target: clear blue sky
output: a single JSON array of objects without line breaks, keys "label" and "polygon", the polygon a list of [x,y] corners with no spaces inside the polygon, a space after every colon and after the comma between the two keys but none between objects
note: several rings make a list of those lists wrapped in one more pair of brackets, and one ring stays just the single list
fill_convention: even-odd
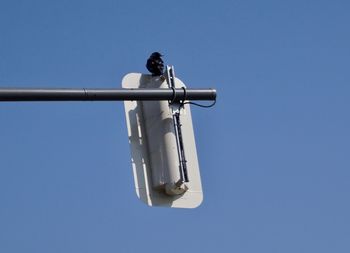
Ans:
[{"label": "clear blue sky", "polygon": [[120,87],[122,77],[129,72],[145,72],[145,61],[152,51],[158,50],[165,54],[166,63],[174,65],[178,76],[190,87],[217,87],[219,103],[212,109],[192,108],[204,193],[204,202],[199,208],[192,210],[150,208],[139,201],[135,195],[123,104],[119,102],[23,103],[0,103],[0,253],[71,252],[237,252],[241,253],[350,252],[350,119],[349,115],[350,101],[350,6],[349,1],[107,1],[38,1],[0,0],[0,87]]}]

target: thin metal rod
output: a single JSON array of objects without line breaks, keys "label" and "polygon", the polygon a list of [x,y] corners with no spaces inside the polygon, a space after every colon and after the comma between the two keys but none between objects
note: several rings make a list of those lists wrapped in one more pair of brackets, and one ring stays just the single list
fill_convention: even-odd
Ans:
[{"label": "thin metal rod", "polygon": [[175,94],[173,89],[145,89],[147,88],[139,89],[87,89],[83,88],[79,89],[68,89],[62,88],[58,89],[42,88],[0,88],[0,102],[13,101],[117,101],[130,100],[128,101],[137,100],[173,100],[175,97],[177,101],[185,99],[190,100],[215,100],[216,96],[216,89],[186,89],[186,93],[183,89],[175,89]]}]

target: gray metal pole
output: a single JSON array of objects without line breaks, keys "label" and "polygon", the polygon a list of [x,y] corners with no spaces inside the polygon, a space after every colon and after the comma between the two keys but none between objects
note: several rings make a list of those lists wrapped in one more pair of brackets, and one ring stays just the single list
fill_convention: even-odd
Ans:
[{"label": "gray metal pole", "polygon": [[216,100],[216,89],[174,89],[145,89],[147,88],[139,89],[87,89],[83,88],[77,89],[69,89],[63,88],[59,89],[33,88],[0,88],[0,102],[9,101],[104,101],[141,100],[172,100],[176,101],[183,100]]}]

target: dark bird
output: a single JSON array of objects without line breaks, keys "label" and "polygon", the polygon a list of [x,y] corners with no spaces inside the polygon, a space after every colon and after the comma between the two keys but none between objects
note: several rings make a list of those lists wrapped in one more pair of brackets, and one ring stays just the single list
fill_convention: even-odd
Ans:
[{"label": "dark bird", "polygon": [[146,68],[147,68],[149,72],[151,72],[153,76],[159,76],[163,74],[164,70],[164,63],[161,57],[164,56],[157,52],[153,52],[148,59],[146,64]]}]

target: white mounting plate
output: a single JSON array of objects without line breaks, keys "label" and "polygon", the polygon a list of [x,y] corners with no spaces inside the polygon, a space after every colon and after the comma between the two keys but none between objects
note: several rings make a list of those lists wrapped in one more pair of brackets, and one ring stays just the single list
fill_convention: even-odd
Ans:
[{"label": "white mounting plate", "polygon": [[[184,194],[180,195],[171,196],[156,190],[152,186],[152,177],[151,158],[148,150],[151,144],[156,146],[158,138],[161,138],[160,134],[151,136],[148,137],[145,129],[144,108],[145,103],[160,103],[165,101],[124,101],[128,134],[131,151],[131,160],[134,177],[134,181],[137,195],[143,202],[150,206],[160,206],[180,208],[194,208],[200,205],[203,199],[202,189],[198,162],[195,142],[191,114],[189,105],[186,103],[184,109],[180,116],[182,127],[183,140],[187,163],[189,182],[187,183],[188,189]],[[168,88],[168,85],[163,77],[154,76],[137,73],[129,73],[122,79],[122,88]],[[161,115],[152,115],[152,124],[161,124]],[[182,81],[177,78],[175,80],[175,88],[185,87]],[[160,170],[154,166],[159,166],[161,162],[154,162],[154,154],[152,152],[153,170]],[[178,155],[175,149],[174,156]],[[159,160],[164,158],[159,155]]]}]

